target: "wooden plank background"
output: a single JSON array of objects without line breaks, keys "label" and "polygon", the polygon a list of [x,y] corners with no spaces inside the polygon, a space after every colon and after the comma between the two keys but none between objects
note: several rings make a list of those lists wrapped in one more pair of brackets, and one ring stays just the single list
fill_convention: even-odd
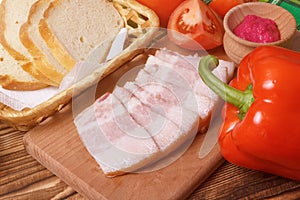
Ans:
[{"label": "wooden plank background", "polygon": [[[17,199],[39,199],[37,200],[50,199],[82,200],[85,199],[70,187],[40,164],[27,153],[23,145],[23,141],[24,132],[14,130],[6,125],[0,123],[0,200]],[[199,187],[187,198],[188,200],[207,199],[295,199],[300,199],[300,182],[298,182],[257,171],[250,170],[238,167],[227,162],[223,162],[225,163],[220,167]]]}]

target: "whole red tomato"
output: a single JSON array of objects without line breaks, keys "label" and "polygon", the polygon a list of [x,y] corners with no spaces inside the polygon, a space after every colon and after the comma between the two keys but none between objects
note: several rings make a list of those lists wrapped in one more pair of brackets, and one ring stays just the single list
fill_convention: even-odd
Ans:
[{"label": "whole red tomato", "polygon": [[168,22],[169,17],[173,11],[180,3],[184,1],[185,0],[136,0],[139,2],[149,8],[153,10],[158,16],[160,20],[160,23],[161,27],[166,27]]},{"label": "whole red tomato", "polygon": [[168,35],[171,41],[180,46],[187,49],[196,50],[206,49],[207,50],[212,49],[221,45],[222,45],[223,41],[224,30],[222,22],[218,15],[201,0],[185,0],[174,10],[169,19],[168,26]]}]

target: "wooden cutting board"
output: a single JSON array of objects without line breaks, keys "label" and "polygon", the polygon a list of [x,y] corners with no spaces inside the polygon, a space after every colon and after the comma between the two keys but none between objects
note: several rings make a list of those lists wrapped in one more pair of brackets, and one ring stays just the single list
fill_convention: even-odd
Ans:
[{"label": "wooden cutting board", "polygon": [[[220,153],[218,145],[203,159],[198,159],[198,154],[205,135],[201,134],[197,135],[189,149],[177,160],[169,166],[156,171],[146,173],[130,174],[112,178],[105,177],[100,168],[87,151],[83,145],[77,133],[76,127],[73,122],[72,105],[70,104],[54,116],[49,118],[39,126],[26,133],[24,137],[24,144],[27,152],[31,155],[43,165],[69,185],[79,193],[89,199],[114,199],[131,200],[138,199],[157,200],[161,199],[165,200],[172,199],[183,199],[187,197],[211,174],[223,163],[223,159]],[[126,71],[136,64],[133,60],[100,82],[101,86],[97,90],[96,98],[106,91],[111,91],[115,83],[120,77]],[[226,58],[222,48],[213,52],[213,54],[218,55],[222,58]]]}]

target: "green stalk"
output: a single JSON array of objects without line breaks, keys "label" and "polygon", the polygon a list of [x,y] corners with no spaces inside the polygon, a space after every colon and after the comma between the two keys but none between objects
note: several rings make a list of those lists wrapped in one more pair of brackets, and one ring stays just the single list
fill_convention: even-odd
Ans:
[{"label": "green stalk", "polygon": [[202,0],[207,4],[208,4],[213,0]]},{"label": "green stalk", "polygon": [[231,104],[232,104],[240,110],[239,117],[242,119],[248,110],[252,103],[253,103],[254,99],[252,91],[252,85],[249,85],[247,89],[244,91],[237,90],[237,89],[230,86],[218,79],[211,71],[218,66],[219,62],[217,58],[215,56],[209,55],[202,58],[199,64],[199,74],[202,79],[207,86],[218,95],[225,101]]}]

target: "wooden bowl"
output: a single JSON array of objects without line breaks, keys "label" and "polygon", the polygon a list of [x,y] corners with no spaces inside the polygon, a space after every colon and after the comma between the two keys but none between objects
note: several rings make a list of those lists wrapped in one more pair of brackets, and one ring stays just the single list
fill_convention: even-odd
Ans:
[{"label": "wooden bowl", "polygon": [[[268,45],[274,45],[287,47],[288,49],[289,43],[293,36],[296,32],[296,21],[294,17],[288,11],[281,7],[273,4],[260,2],[253,2],[241,4],[235,7],[228,11],[224,18],[224,27],[225,31],[224,38],[223,42],[225,51],[229,58],[233,61],[238,64],[243,58],[255,48],[259,46]],[[279,30],[281,39],[279,41],[267,43],[258,43],[245,40],[240,38],[233,33],[234,28],[241,23],[246,16],[252,14],[264,18],[268,18],[272,20],[276,23]]]}]

